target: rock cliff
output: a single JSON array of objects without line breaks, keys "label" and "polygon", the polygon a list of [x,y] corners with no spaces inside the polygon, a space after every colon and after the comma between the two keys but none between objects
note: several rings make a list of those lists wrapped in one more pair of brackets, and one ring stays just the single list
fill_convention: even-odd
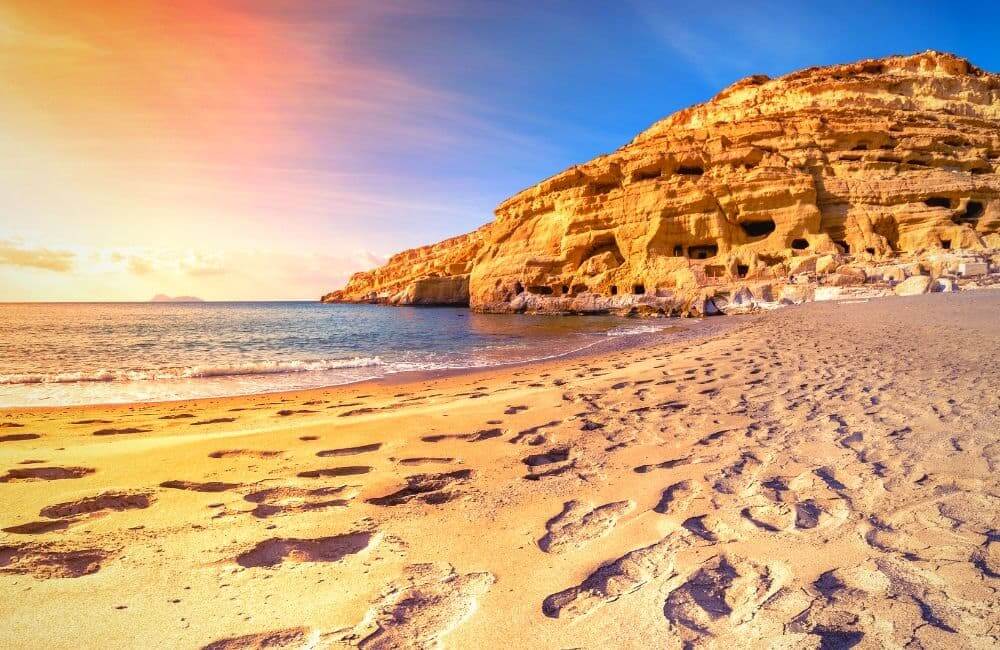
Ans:
[{"label": "rock cliff", "polygon": [[469,304],[478,311],[595,311],[644,309],[668,313],[700,313],[706,296],[768,290],[800,272],[814,272],[819,258],[831,269],[957,249],[1000,249],[1000,75],[988,73],[953,55],[929,52],[798,71],[775,80],[758,74],[735,83],[710,100],[660,120],[617,151],[573,167],[519,193],[497,206],[495,221],[467,235],[398,254],[374,271],[355,274],[344,289],[324,297],[328,301],[370,301],[397,304]]}]

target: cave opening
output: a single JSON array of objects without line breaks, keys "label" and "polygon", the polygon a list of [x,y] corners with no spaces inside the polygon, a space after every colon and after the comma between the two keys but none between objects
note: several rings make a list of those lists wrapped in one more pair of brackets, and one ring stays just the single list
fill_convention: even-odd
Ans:
[{"label": "cave opening", "polygon": [[984,212],[984,206],[982,202],[969,200],[967,203],[966,210],[964,216],[964,220],[978,220]]},{"label": "cave opening", "polygon": [[677,174],[683,175],[694,176],[700,176],[704,174],[704,169],[699,166],[680,166],[676,169]]},{"label": "cave opening", "polygon": [[951,248],[951,240],[949,239],[941,239],[941,245],[943,249],[947,250]]},{"label": "cave opening", "polygon": [[637,295],[641,295],[645,294],[645,288],[643,284],[635,284],[633,287],[633,294]]},{"label": "cave opening", "polygon": [[683,246],[679,244],[678,244],[674,246],[673,251],[673,256],[676,257],[683,257],[684,255],[683,250]]},{"label": "cave opening", "polygon": [[610,293],[613,297],[614,296],[618,294],[618,287],[615,285],[611,285],[610,289]]},{"label": "cave opening", "polygon": [[706,259],[716,256],[718,252],[718,246],[713,244],[708,245],[692,246],[688,247],[688,253],[690,258],[699,260]]},{"label": "cave opening", "polygon": [[586,284],[574,284],[572,287],[572,295],[577,295],[586,292],[588,288]]},{"label": "cave opening", "polygon": [[930,197],[924,200],[925,205],[929,207],[951,208],[951,200],[946,197]]},{"label": "cave opening", "polygon": [[528,292],[533,294],[540,295],[550,295],[554,292],[551,287],[543,285],[533,285],[528,287]]},{"label": "cave opening", "polygon": [[561,284],[561,293],[564,295],[568,294],[570,289],[568,285],[563,284],[562,286]]},{"label": "cave opening", "polygon": [[739,224],[741,228],[748,237],[762,237],[768,235],[774,231],[776,227],[775,223],[772,218],[764,220],[744,221]]},{"label": "cave opening", "polygon": [[851,150],[854,151],[865,151],[869,148],[867,143],[861,142],[854,146]]},{"label": "cave opening", "polygon": [[848,243],[844,240],[834,240],[834,244],[838,246],[845,254],[850,253],[850,247]]},{"label": "cave opening", "polygon": [[737,276],[741,278],[745,278],[749,271],[749,265],[737,264]]},{"label": "cave opening", "polygon": [[873,255],[875,254],[875,248],[873,247],[868,247],[865,249],[868,254]]},{"label": "cave opening", "polygon": [[521,282],[517,281],[514,286],[514,291],[515,295],[518,295],[524,292],[524,287]]},{"label": "cave opening", "polygon": [[797,250],[804,250],[809,247],[809,243],[806,239],[802,238],[795,238],[791,243],[791,248]]}]

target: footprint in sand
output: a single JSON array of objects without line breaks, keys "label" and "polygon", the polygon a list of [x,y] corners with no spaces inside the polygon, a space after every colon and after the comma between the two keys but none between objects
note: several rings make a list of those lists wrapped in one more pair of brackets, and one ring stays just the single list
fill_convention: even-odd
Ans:
[{"label": "footprint in sand", "polygon": [[671,459],[653,464],[642,465],[634,468],[633,472],[640,473],[647,473],[659,469],[669,469],[688,464],[693,461],[688,457],[681,457],[683,458]]},{"label": "footprint in sand", "polygon": [[654,511],[661,514],[671,514],[675,515],[685,510],[694,498],[698,496],[701,491],[701,485],[690,480],[683,480],[669,486],[663,490],[659,503],[654,507]]},{"label": "footprint in sand", "polygon": [[84,419],[70,422],[71,425],[81,425],[104,424],[110,424],[114,423],[110,420],[98,419]]},{"label": "footprint in sand", "polygon": [[502,436],[502,429],[498,428],[479,430],[473,433],[457,434],[438,434],[422,436],[421,441],[435,443],[447,440],[461,440],[469,442],[477,442]]},{"label": "footprint in sand", "polygon": [[22,434],[12,434],[0,436],[0,443],[5,442],[10,442],[30,440],[37,439],[41,437],[39,434],[27,433]]},{"label": "footprint in sand", "polygon": [[360,532],[312,539],[272,538],[259,543],[252,549],[237,556],[234,561],[245,568],[262,567],[269,568],[288,562],[292,563],[315,562],[336,562],[349,555],[356,554],[376,545],[381,536],[371,532]]},{"label": "footprint in sand", "polygon": [[75,578],[95,573],[100,570],[102,563],[110,558],[111,554],[106,551],[95,549],[65,550],[63,547],[51,544],[22,544],[20,545],[0,545],[0,573],[25,574],[38,579],[67,578]]},{"label": "footprint in sand", "polygon": [[450,501],[458,497],[460,493],[446,491],[455,483],[463,483],[473,476],[473,469],[463,469],[447,473],[439,474],[419,474],[406,477],[406,486],[399,490],[386,496],[368,499],[369,503],[381,506],[397,506],[415,500],[434,505]]},{"label": "footprint in sand", "polygon": [[162,416],[158,419],[165,420],[186,419],[195,417],[195,415],[191,413],[181,413],[179,414],[170,414]]},{"label": "footprint in sand", "polygon": [[616,524],[618,519],[633,508],[633,503],[628,500],[610,503],[591,509],[589,505],[576,499],[565,503],[562,511],[546,523],[547,533],[539,541],[539,547],[544,551],[550,553],[559,553],[579,548],[592,541],[609,534]]},{"label": "footprint in sand", "polygon": [[399,464],[406,466],[416,466],[430,464],[451,464],[456,462],[456,459],[451,457],[413,457],[399,460]]},{"label": "footprint in sand", "polygon": [[203,646],[202,650],[287,650],[316,647],[314,640],[310,638],[312,634],[305,628],[289,628],[287,629],[247,635],[218,640]]},{"label": "footprint in sand", "polygon": [[554,420],[549,422],[522,430],[508,441],[513,444],[527,444],[530,446],[537,446],[548,442],[548,438],[546,433],[540,433],[542,430],[556,426],[562,423],[562,420]]},{"label": "footprint in sand", "polygon": [[283,514],[313,511],[333,507],[343,507],[349,504],[350,499],[355,496],[355,489],[350,486],[326,487],[312,489],[293,486],[278,486],[257,491],[245,496],[243,500],[257,504],[252,513],[255,517],[262,518]]},{"label": "footprint in sand", "polygon": [[680,542],[671,538],[666,538],[649,546],[637,549],[601,566],[578,585],[547,597],[542,606],[543,613],[550,618],[577,618],[638,589],[653,579],[672,574],[674,565],[674,556]]},{"label": "footprint in sand", "polygon": [[280,417],[284,417],[301,414],[306,414],[315,413],[316,411],[308,409],[300,409],[296,410],[290,409],[285,409],[277,411],[276,415]]},{"label": "footprint in sand", "polygon": [[198,426],[215,424],[222,423],[229,423],[234,422],[238,419],[234,417],[219,417],[221,418],[216,418],[192,422],[190,426]]},{"label": "footprint in sand", "polygon": [[568,461],[570,454],[570,447],[554,448],[544,453],[532,454],[522,459],[522,463],[530,467],[536,467],[553,463],[558,463]]},{"label": "footprint in sand", "polygon": [[282,451],[264,450],[233,449],[231,450],[222,450],[209,453],[210,458],[217,459],[239,457],[262,458],[272,458],[282,456],[285,452]]},{"label": "footprint in sand", "polygon": [[107,428],[98,430],[93,432],[91,435],[98,436],[125,435],[148,432],[152,429],[135,427],[127,427],[125,428]]},{"label": "footprint in sand", "polygon": [[29,535],[35,535],[48,533],[66,529],[76,522],[75,520],[62,519],[64,520],[52,520],[36,521],[9,527],[2,529],[5,532],[14,534]]},{"label": "footprint in sand", "polygon": [[40,516],[52,519],[72,518],[82,515],[91,515],[103,512],[136,509],[146,509],[154,502],[155,498],[150,492],[106,492],[98,495],[73,501],[56,504],[45,507],[39,512]]},{"label": "footprint in sand", "polygon": [[237,488],[240,484],[236,483],[216,482],[199,482],[180,480],[169,480],[160,484],[160,487],[171,489],[185,490],[190,491],[212,493],[217,493]]},{"label": "footprint in sand", "polygon": [[369,466],[343,466],[341,467],[327,468],[300,472],[296,475],[301,478],[312,478],[335,477],[354,476],[368,473],[373,469]]},{"label": "footprint in sand", "polygon": [[[393,589],[375,605],[374,610],[365,618],[376,625],[375,631],[362,639],[357,646],[363,650],[422,650],[441,647],[442,639],[474,614],[478,607],[478,600],[489,591],[495,580],[494,576],[488,572],[459,574],[450,566],[414,565],[407,568],[401,585]],[[371,622],[361,626],[370,627]]]},{"label": "footprint in sand", "polygon": [[8,470],[7,474],[0,476],[0,483],[19,481],[49,480],[57,480],[78,479],[95,472],[96,470],[92,468],[78,467],[50,467],[40,468],[35,467],[31,468],[16,468]]},{"label": "footprint in sand", "polygon": [[320,457],[337,457],[355,455],[377,451],[382,447],[382,443],[371,443],[371,444],[328,450],[321,450],[315,454]]}]

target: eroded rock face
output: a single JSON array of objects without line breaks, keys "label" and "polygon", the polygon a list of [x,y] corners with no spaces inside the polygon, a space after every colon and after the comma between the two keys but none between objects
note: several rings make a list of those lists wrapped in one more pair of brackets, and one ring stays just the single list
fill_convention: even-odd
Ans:
[{"label": "eroded rock face", "polygon": [[1000,249],[1000,75],[986,73],[955,55],[928,53],[804,70],[774,80],[758,75],[737,82],[706,103],[680,111],[653,125],[620,150],[567,170],[513,196],[496,209],[496,220],[473,233],[395,255],[385,267],[353,276],[345,289],[324,299],[418,304],[467,303],[481,311],[595,311],[663,307],[665,302],[688,314],[705,311],[706,288],[785,280],[819,255],[849,255],[856,260],[875,260],[932,249]]}]

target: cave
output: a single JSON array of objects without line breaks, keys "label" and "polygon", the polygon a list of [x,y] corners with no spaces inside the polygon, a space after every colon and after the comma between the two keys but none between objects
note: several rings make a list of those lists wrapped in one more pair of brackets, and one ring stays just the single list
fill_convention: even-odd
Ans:
[{"label": "cave", "polygon": [[737,276],[741,278],[746,277],[749,271],[749,265],[737,264]]},{"label": "cave", "polygon": [[645,294],[645,290],[644,285],[640,284],[637,284],[633,286],[633,291],[632,293],[636,295],[641,295]]},{"label": "cave", "polygon": [[571,295],[577,295],[586,292],[588,289],[587,285],[583,284],[576,284],[572,286]]},{"label": "cave", "polygon": [[924,200],[925,205],[929,207],[951,208],[951,200],[946,197],[930,197]]},{"label": "cave", "polygon": [[683,250],[683,246],[679,244],[678,244],[674,246],[673,251],[673,256],[676,257],[683,257],[684,255]]},{"label": "cave", "polygon": [[800,238],[796,238],[791,243],[791,248],[797,250],[804,250],[809,247],[809,243],[806,239]]},{"label": "cave", "polygon": [[965,213],[963,216],[963,221],[976,221],[981,217],[984,212],[984,204],[978,201],[970,201],[967,202]]},{"label": "cave", "polygon": [[524,292],[524,287],[520,281],[516,282],[515,281],[514,290],[515,295],[518,295]]},{"label": "cave", "polygon": [[703,175],[704,171],[703,167],[697,166],[679,166],[676,171],[679,175],[699,176]]},{"label": "cave", "polygon": [[635,171],[632,176],[633,182],[638,182],[660,178],[662,171],[658,168],[654,168],[656,169],[640,170]]},{"label": "cave", "polygon": [[868,254],[873,255],[875,254],[875,248],[873,247],[868,247],[865,249]]},{"label": "cave", "polygon": [[568,285],[563,284],[565,285],[561,285],[561,293],[565,296],[568,292],[569,294],[569,289]]},{"label": "cave", "polygon": [[693,259],[707,259],[716,256],[718,252],[718,246],[710,243],[709,245],[691,246],[688,249],[688,256]]},{"label": "cave", "polygon": [[850,247],[848,243],[844,240],[834,240],[834,244],[838,246],[845,254],[850,253]]},{"label": "cave", "polygon": [[861,142],[863,143],[859,143],[853,147],[852,147],[851,151],[865,151],[869,148],[867,143]]},{"label": "cave", "polygon": [[543,285],[534,285],[528,287],[528,292],[533,294],[540,295],[550,295],[554,292],[551,287]]},{"label": "cave", "polygon": [[614,296],[618,294],[618,287],[614,285],[611,285],[610,290],[610,295]]},{"label": "cave", "polygon": [[740,223],[739,225],[748,237],[762,237],[768,235],[774,231],[776,227],[775,223],[772,218],[767,220],[745,221]]},{"label": "cave", "polygon": [[951,248],[951,240],[949,239],[941,239],[941,244],[942,248],[947,250]]},{"label": "cave", "polygon": [[607,252],[611,252],[617,264],[621,264],[625,260],[621,252],[616,240],[613,235],[605,235],[594,239],[595,240],[580,258],[581,264],[585,261],[591,258]]}]

